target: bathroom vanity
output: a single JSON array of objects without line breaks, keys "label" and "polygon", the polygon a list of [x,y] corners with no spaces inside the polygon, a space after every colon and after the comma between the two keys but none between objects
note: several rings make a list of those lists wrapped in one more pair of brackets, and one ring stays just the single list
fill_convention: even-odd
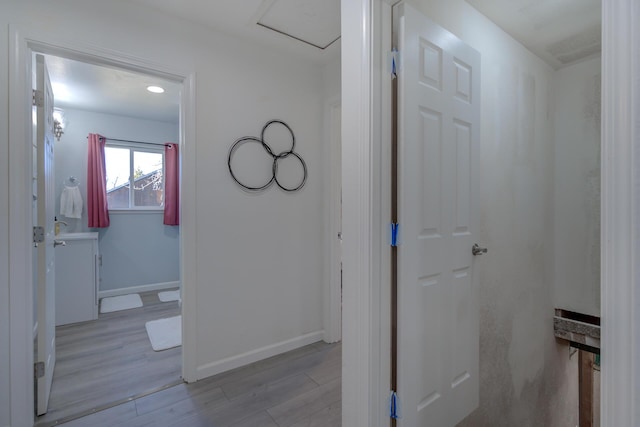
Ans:
[{"label": "bathroom vanity", "polygon": [[55,253],[56,321],[56,326],[98,319],[99,252],[98,247],[98,232],[87,232],[85,233],[60,233],[55,239],[66,242],[64,246],[58,246]]}]

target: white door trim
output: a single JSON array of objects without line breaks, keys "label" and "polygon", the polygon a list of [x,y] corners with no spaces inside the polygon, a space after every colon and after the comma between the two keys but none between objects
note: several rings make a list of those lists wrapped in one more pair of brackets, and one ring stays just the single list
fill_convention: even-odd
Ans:
[{"label": "white door trim", "polygon": [[26,40],[14,29],[10,41],[9,104],[9,275],[10,355],[10,411],[11,426],[32,426],[34,417],[33,408],[34,391],[32,377],[33,367],[33,342],[27,329],[32,330],[33,317],[32,254],[32,244],[28,238],[33,221],[31,203],[27,203],[27,195],[31,194],[32,156],[31,122],[26,105],[31,87],[31,56],[28,52]]},{"label": "white door trim", "polygon": [[372,279],[371,241],[372,219],[370,165],[371,145],[371,119],[369,115],[371,104],[371,93],[369,87],[371,80],[371,38],[368,25],[370,21],[371,5],[369,0],[342,0],[341,5],[341,33],[342,131],[342,153],[343,227],[343,337],[342,352],[342,425],[357,427],[374,426],[372,394],[373,375],[371,346],[373,339],[373,328],[371,316],[371,285]]},{"label": "white door trim", "polygon": [[183,288],[183,378],[187,381],[195,381],[196,377],[196,302],[195,287],[196,283],[195,248],[195,154],[195,72],[178,70],[140,58],[67,40],[53,40],[50,34],[40,32],[35,28],[18,27],[10,25],[9,66],[9,223],[9,278],[11,403],[11,426],[33,426],[33,339],[33,305],[31,252],[32,202],[26,195],[31,195],[31,177],[32,151],[30,142],[32,133],[31,116],[31,56],[33,51],[59,55],[96,64],[108,64],[177,81],[183,84],[180,112],[181,176],[181,280]]},{"label": "white door trim", "polygon": [[637,0],[603,0],[602,33],[602,95],[601,234],[601,307],[602,331],[601,426],[640,426],[640,408],[638,404],[640,385],[640,286],[640,276],[636,267],[640,253],[640,123],[638,116],[640,112],[640,7]]},{"label": "white door trim", "polygon": [[342,425],[353,427],[389,426],[388,401],[390,386],[390,251],[388,235],[390,216],[391,85],[386,59],[391,47],[391,0],[343,0],[341,5],[342,63],[342,151],[343,235],[343,322]]},{"label": "white door trim", "polygon": [[328,103],[326,110],[328,118],[326,128],[328,130],[330,175],[328,181],[329,213],[329,234],[328,245],[329,273],[328,290],[325,297],[325,310],[324,341],[330,343],[337,342],[342,339],[342,306],[341,255],[340,242],[337,235],[341,230],[341,205],[340,201],[341,195],[341,137],[340,120],[341,102],[339,98]]}]

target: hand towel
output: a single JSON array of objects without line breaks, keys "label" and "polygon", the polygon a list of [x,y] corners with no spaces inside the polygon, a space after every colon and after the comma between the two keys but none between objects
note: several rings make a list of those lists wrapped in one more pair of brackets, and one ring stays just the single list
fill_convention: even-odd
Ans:
[{"label": "hand towel", "polygon": [[79,187],[71,187],[65,186],[62,192],[60,202],[60,214],[69,218],[81,218],[83,205],[83,201]]}]

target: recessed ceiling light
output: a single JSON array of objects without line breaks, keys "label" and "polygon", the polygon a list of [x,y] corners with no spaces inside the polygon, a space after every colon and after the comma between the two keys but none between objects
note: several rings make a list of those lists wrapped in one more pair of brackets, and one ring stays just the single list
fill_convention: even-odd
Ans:
[{"label": "recessed ceiling light", "polygon": [[162,93],[165,91],[162,87],[156,86],[148,86],[147,89],[149,92],[156,93]]}]

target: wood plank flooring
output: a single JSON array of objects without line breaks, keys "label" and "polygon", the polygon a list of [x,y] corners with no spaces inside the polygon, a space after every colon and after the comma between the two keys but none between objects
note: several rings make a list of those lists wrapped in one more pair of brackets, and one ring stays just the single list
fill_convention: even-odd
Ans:
[{"label": "wood plank flooring", "polygon": [[63,427],[96,427],[121,426],[140,427],[144,426],[211,427],[231,426],[236,427],[336,427],[341,425],[341,345],[320,342],[191,384],[181,384],[67,423]]},{"label": "wood plank flooring", "polygon": [[56,332],[58,359],[54,377],[49,413],[37,419],[36,426],[42,427],[54,424],[61,419],[120,401],[124,403],[63,424],[67,427],[90,426],[232,426],[236,427],[305,426],[331,427],[341,425],[341,345],[318,342],[250,365],[190,384],[182,383],[151,394],[144,393],[179,380],[181,369],[181,348],[153,352],[144,327],[146,321],[178,315],[178,302],[160,303],[155,292],[141,294],[144,304],[143,308],[105,314],[96,321],[58,327]]},{"label": "wood plank flooring", "polygon": [[181,372],[181,347],[155,352],[151,347],[145,328],[146,321],[175,316],[181,313],[177,302],[160,303],[156,292],[140,293],[144,305],[140,308],[101,314],[98,320],[56,327],[56,344],[57,362],[55,368],[48,413],[36,419],[36,426],[49,425],[54,421],[143,393],[180,380]]},{"label": "wood plank flooring", "polygon": [[327,427],[340,426],[342,414],[341,393],[341,344],[325,344],[320,342],[191,384],[182,384],[157,392],[91,415],[68,422],[63,427],[151,426],[218,427],[222,426],[245,427],[297,427],[308,426]]}]

